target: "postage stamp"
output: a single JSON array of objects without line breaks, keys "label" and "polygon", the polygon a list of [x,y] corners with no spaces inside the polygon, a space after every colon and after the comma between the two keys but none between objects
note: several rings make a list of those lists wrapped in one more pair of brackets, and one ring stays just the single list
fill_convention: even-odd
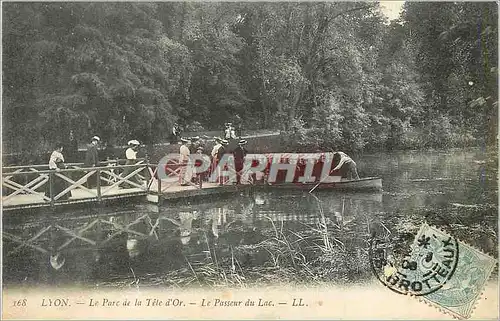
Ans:
[{"label": "postage stamp", "polygon": [[482,291],[497,263],[495,259],[477,249],[470,246],[439,229],[424,223],[420,228],[410,248],[410,253],[403,259],[398,260],[388,249],[388,245],[378,239],[372,241],[370,252],[372,268],[378,279],[386,286],[393,291],[402,294],[412,295],[433,306],[458,318],[470,318],[476,303],[480,300]]}]

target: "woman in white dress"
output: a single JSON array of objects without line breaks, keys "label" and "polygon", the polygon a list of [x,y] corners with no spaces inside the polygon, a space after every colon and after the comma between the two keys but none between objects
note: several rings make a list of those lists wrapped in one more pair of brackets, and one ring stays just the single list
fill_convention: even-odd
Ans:
[{"label": "woman in white dress", "polygon": [[[52,153],[49,160],[49,169],[57,172],[65,168],[64,161],[65,163],[64,157],[62,153],[63,149],[63,144],[57,144],[55,149]],[[53,197],[56,197],[68,187],[68,185],[66,181],[54,174],[52,176],[52,181]],[[70,190],[68,192],[61,196],[56,200],[68,200],[71,195]],[[45,195],[50,198],[50,180],[47,185],[47,189]]]}]

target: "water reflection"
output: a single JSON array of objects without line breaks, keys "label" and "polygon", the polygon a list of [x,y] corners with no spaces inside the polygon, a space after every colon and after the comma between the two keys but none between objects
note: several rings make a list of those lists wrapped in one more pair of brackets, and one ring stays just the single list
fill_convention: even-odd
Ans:
[{"label": "water reflection", "polygon": [[481,177],[470,165],[479,155],[460,151],[453,154],[429,154],[407,153],[387,155],[367,155],[359,163],[359,169],[365,176],[378,174],[384,178],[384,193],[350,194],[323,191],[312,194],[292,191],[254,191],[247,195],[235,195],[215,200],[187,201],[165,206],[159,211],[153,211],[148,206],[138,205],[100,209],[92,212],[85,210],[75,213],[33,218],[20,224],[19,218],[4,218],[4,281],[8,284],[32,283],[79,284],[106,286],[127,286],[134,284],[187,286],[194,284],[215,285],[221,284],[240,285],[255,282],[363,282],[372,278],[367,254],[368,243],[371,233],[388,234],[402,248],[409,242],[423,220],[449,231],[459,238],[496,256],[497,210],[496,174],[492,167],[495,163],[475,164],[483,167]]}]

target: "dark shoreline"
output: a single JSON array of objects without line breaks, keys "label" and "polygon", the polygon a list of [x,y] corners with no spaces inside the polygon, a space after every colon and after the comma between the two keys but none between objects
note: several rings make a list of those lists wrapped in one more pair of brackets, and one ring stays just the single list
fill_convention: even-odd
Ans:
[{"label": "dark shoreline", "polygon": [[[332,148],[320,148],[312,146],[302,146],[297,144],[293,145],[286,141],[286,134],[272,133],[268,130],[269,134],[264,134],[258,138],[253,135],[242,135],[248,141],[247,150],[251,153],[264,153],[277,152],[300,153],[312,153],[320,151],[332,151]],[[340,145],[338,149],[353,155],[362,155],[374,153],[385,152],[422,151],[468,149],[483,148],[487,153],[497,152],[498,148],[497,144],[485,144],[476,139],[476,144],[465,144],[458,146],[446,146],[424,147],[416,148],[413,146],[402,146],[392,147],[384,145],[369,145],[360,150],[354,150]],[[50,152],[30,153],[17,152],[19,153],[2,154],[2,158],[3,166],[20,166],[46,163],[50,156]],[[139,152],[139,157],[148,157],[151,161],[156,162],[166,153],[174,153],[178,152],[178,145],[173,145],[165,141],[163,142],[142,146]],[[100,149],[100,160],[104,162],[107,158],[112,159],[121,159],[127,146],[107,146]],[[80,145],[78,153],[74,158],[83,161],[85,156],[85,148]],[[209,154],[211,149],[214,145],[214,141],[206,141],[205,153]],[[200,133],[189,133],[188,137],[199,136]]]}]

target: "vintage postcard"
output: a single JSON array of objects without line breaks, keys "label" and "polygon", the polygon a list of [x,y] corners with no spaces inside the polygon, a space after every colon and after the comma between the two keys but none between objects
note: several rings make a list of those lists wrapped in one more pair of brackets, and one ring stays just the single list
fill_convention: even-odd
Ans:
[{"label": "vintage postcard", "polygon": [[336,1],[314,2],[181,2],[27,2],[3,1],[2,5],[2,318],[6,320],[37,319],[258,319],[445,320],[462,319],[499,320],[498,260],[498,3],[494,2]]}]

